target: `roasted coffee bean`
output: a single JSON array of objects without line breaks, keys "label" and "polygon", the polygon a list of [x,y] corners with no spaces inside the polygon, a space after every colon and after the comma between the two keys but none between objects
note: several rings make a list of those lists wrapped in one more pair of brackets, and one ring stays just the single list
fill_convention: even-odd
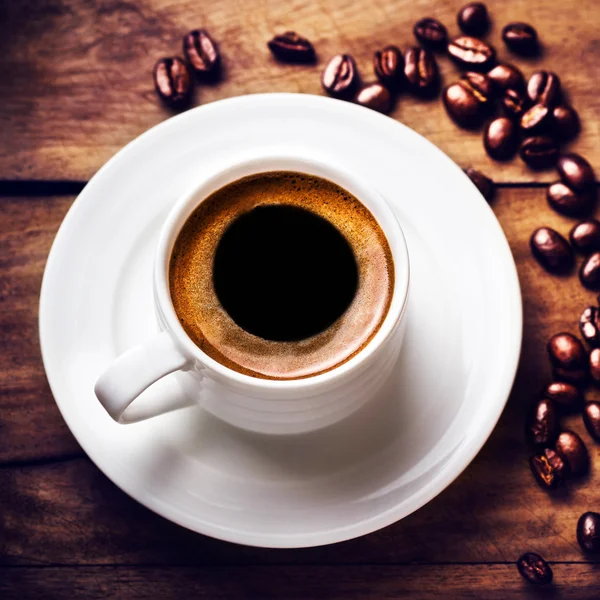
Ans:
[{"label": "roasted coffee bean", "polygon": [[583,414],[583,420],[589,434],[595,441],[600,442],[600,402],[594,401],[586,403]]},{"label": "roasted coffee bean", "polygon": [[600,222],[595,219],[588,219],[577,224],[573,227],[569,235],[570,242],[575,250],[583,254],[588,254],[595,251],[600,251]]},{"label": "roasted coffee bean", "polygon": [[390,111],[392,106],[392,98],[390,93],[386,87],[378,83],[374,83],[364,86],[358,93],[356,97],[356,102],[361,105],[379,112],[386,113]]},{"label": "roasted coffee bean", "polygon": [[576,533],[578,543],[584,552],[592,553],[596,553],[600,552],[600,514],[592,511],[582,514],[578,521]]},{"label": "roasted coffee bean", "polygon": [[492,199],[494,192],[494,184],[492,180],[479,171],[472,168],[467,168],[465,172],[478,189],[485,199],[489,201]]},{"label": "roasted coffee bean", "polygon": [[391,45],[380,51],[375,52],[374,59],[374,72],[380,82],[389,89],[396,90],[401,87],[404,77],[404,60],[400,49],[395,46]]},{"label": "roasted coffee bean", "polygon": [[352,94],[358,82],[358,71],[354,60],[352,56],[345,54],[338,54],[331,59],[323,71],[321,80],[322,86],[326,92],[332,96],[339,98],[347,98]]},{"label": "roasted coffee bean", "polygon": [[220,63],[220,55],[217,45],[205,29],[198,29],[190,32],[183,39],[183,50],[185,56],[195,72],[200,75],[205,76],[214,76],[219,69]]},{"label": "roasted coffee bean", "polygon": [[547,133],[551,131],[553,123],[551,109],[547,106],[543,104],[536,104],[527,110],[522,116],[520,122],[520,126],[524,135],[534,135]]},{"label": "roasted coffee bean", "polygon": [[533,74],[530,78],[527,85],[527,93],[532,103],[541,103],[549,106],[553,106],[559,103],[561,92],[561,87],[559,77],[554,73],[545,71],[541,71]]},{"label": "roasted coffee bean", "polygon": [[484,74],[476,72],[466,72],[461,76],[460,81],[470,88],[473,92],[483,104],[490,102],[494,96],[494,87],[492,81]]},{"label": "roasted coffee bean", "polygon": [[448,39],[447,31],[444,25],[437,20],[432,18],[423,18],[414,25],[413,32],[418,42],[424,46],[432,49],[439,50],[443,49],[446,47]]},{"label": "roasted coffee bean", "polygon": [[448,114],[455,123],[464,128],[477,128],[481,123],[485,114],[485,105],[481,103],[477,96],[472,93],[462,82],[457,82],[446,87],[443,94],[443,103]]},{"label": "roasted coffee bean", "polygon": [[557,367],[561,367],[570,370],[584,368],[587,360],[587,354],[581,341],[575,336],[566,332],[562,332],[552,336],[547,343],[547,351],[552,364]]},{"label": "roasted coffee bean", "polygon": [[405,54],[404,67],[404,73],[408,86],[409,90],[418,95],[433,95],[438,91],[439,81],[439,75],[437,63],[432,53],[425,49],[414,47],[408,49]]},{"label": "roasted coffee bean", "polygon": [[579,435],[571,431],[564,431],[559,434],[555,445],[555,449],[567,462],[569,466],[569,470],[572,475],[582,475],[588,472],[589,466],[589,455],[586,447]]},{"label": "roasted coffee bean", "polygon": [[496,160],[506,160],[513,156],[517,148],[518,142],[518,131],[516,126],[512,120],[506,117],[501,117],[495,119],[488,124],[484,134],[484,145],[487,152],[490,157]]},{"label": "roasted coffee bean", "polygon": [[530,24],[519,22],[515,22],[505,26],[502,31],[502,39],[510,50],[518,54],[525,55],[535,54],[538,49],[538,40],[536,31]]},{"label": "roasted coffee bean", "polygon": [[564,481],[569,475],[569,466],[565,459],[555,451],[548,447],[538,454],[531,456],[529,462],[530,468],[536,480],[540,486],[547,489],[551,489],[556,487]]},{"label": "roasted coffee bean", "polygon": [[583,286],[591,290],[600,290],[600,252],[592,252],[582,264],[579,271],[579,277]]},{"label": "roasted coffee bean", "polygon": [[522,577],[532,584],[539,585],[549,584],[553,578],[553,573],[551,568],[547,562],[537,553],[529,552],[522,555],[517,562],[517,568]]},{"label": "roasted coffee bean", "polygon": [[577,112],[570,106],[565,105],[554,106],[552,113],[553,118],[554,134],[562,141],[568,141],[574,138],[580,130],[580,124]]},{"label": "roasted coffee bean", "polygon": [[488,72],[487,75],[499,90],[515,89],[520,91],[524,86],[524,78],[522,72],[516,67],[510,64],[503,63],[497,65]]},{"label": "roasted coffee bean", "polygon": [[155,65],[153,74],[156,91],[162,100],[167,104],[174,107],[181,107],[188,103],[191,97],[192,85],[189,69],[183,60],[177,57],[160,59]]},{"label": "roasted coffee bean", "polygon": [[551,207],[559,213],[569,216],[583,216],[590,212],[593,205],[592,198],[593,198],[592,189],[585,192],[576,192],[561,182],[556,182],[547,187],[547,199]]},{"label": "roasted coffee bean", "polygon": [[600,311],[595,306],[586,307],[579,318],[579,325],[581,334],[585,341],[593,348],[600,347]]},{"label": "roasted coffee bean", "polygon": [[543,227],[534,231],[530,240],[530,246],[533,256],[545,270],[555,273],[567,272],[572,268],[574,260],[572,251],[566,239],[553,229],[547,227]]},{"label": "roasted coffee bean", "polygon": [[448,45],[448,53],[459,65],[465,68],[480,70],[488,70],[491,66],[495,58],[495,51],[493,47],[481,40],[470,36],[460,36],[452,40]]},{"label": "roasted coffee bean", "polygon": [[484,74],[476,72],[466,72],[461,77],[459,81],[468,87],[478,98],[481,103],[485,104],[491,101],[494,95],[494,89],[491,80]]},{"label": "roasted coffee bean", "polygon": [[278,61],[288,63],[311,63],[315,61],[316,57],[314,48],[310,41],[291,30],[280,35],[276,35],[267,43],[268,47]]},{"label": "roasted coffee bean", "polygon": [[580,409],[583,404],[584,400],[583,396],[579,389],[574,385],[566,382],[554,382],[545,387],[543,391],[543,396],[553,401],[556,408],[563,411],[568,412]]},{"label": "roasted coffee bean", "polygon": [[449,86],[445,89],[443,97],[444,105],[450,117],[459,125],[465,128],[474,128],[480,125],[487,112],[493,92],[491,80],[485,75],[477,72],[466,72],[458,82]]},{"label": "roasted coffee bean", "polygon": [[576,191],[585,191],[591,186],[595,184],[595,175],[591,166],[588,161],[579,155],[572,153],[559,156],[556,167],[562,180],[567,186]]},{"label": "roasted coffee bean", "polygon": [[527,441],[531,444],[543,448],[553,445],[559,433],[559,425],[557,413],[554,403],[551,399],[543,397],[534,401],[527,418],[525,431]]},{"label": "roasted coffee bean", "polygon": [[506,115],[515,119],[520,118],[526,109],[528,104],[525,94],[515,89],[507,89],[501,99],[501,105]]},{"label": "roasted coffee bean", "polygon": [[522,143],[520,150],[520,158],[532,168],[537,169],[542,169],[551,167],[556,163],[559,153],[559,149],[558,145],[554,139],[548,136],[535,136],[526,138]]},{"label": "roasted coffee bean", "polygon": [[489,26],[489,18],[486,6],[482,3],[478,2],[473,2],[464,6],[458,13],[457,18],[457,22],[461,30],[467,34],[478,36],[484,34],[487,30]]},{"label": "roasted coffee bean", "polygon": [[589,373],[592,380],[595,384],[600,384],[600,348],[595,348],[590,351],[589,357]]}]

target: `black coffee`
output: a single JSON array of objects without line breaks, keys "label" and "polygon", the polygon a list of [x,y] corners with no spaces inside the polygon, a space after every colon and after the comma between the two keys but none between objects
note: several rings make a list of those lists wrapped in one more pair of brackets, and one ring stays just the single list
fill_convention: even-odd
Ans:
[{"label": "black coffee", "polygon": [[181,229],[172,252],[169,275],[171,296],[175,310],[187,334],[210,357],[230,368],[245,374],[270,379],[293,379],[307,377],[330,370],[350,359],[372,339],[386,316],[392,297],[394,270],[389,244],[376,220],[359,200],[337,185],[321,178],[293,172],[269,172],[243,178],[218,190],[198,206]]},{"label": "black coffee", "polygon": [[355,258],[349,243],[331,223],[306,209],[288,205],[261,205],[238,217],[224,233],[217,247],[213,267],[213,278],[216,294],[223,307],[236,323],[246,331],[267,340],[294,341],[305,339],[324,331],[342,315],[352,302],[358,285],[358,270]]}]

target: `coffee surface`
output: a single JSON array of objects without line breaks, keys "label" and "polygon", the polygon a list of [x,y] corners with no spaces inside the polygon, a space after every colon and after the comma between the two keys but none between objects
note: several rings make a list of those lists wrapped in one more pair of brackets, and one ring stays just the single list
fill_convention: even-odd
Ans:
[{"label": "coffee surface", "polygon": [[374,217],[357,199],[339,186],[321,178],[293,172],[270,172],[243,178],[222,188],[203,201],[184,224],[172,251],[169,274],[171,295],[175,310],[186,332],[203,351],[225,366],[252,376],[271,379],[303,378],[327,371],[348,360],[364,347],[380,327],[389,308],[394,280],[393,263],[388,242]]}]

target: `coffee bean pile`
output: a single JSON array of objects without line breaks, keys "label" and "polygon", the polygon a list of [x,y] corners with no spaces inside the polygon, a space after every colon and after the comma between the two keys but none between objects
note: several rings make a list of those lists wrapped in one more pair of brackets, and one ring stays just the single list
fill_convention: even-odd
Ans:
[{"label": "coffee bean pile", "polygon": [[[551,71],[536,71],[527,81],[519,68],[511,64],[497,62],[495,48],[482,38],[489,28],[490,18],[484,3],[474,2],[462,7],[457,16],[457,23],[463,33],[451,39],[445,26],[434,18],[422,18],[414,24],[413,33],[418,44],[403,51],[395,45],[387,45],[373,55],[373,71],[376,81],[363,82],[354,59],[350,54],[337,54],[326,63],[321,76],[322,88],[332,97],[354,102],[382,113],[390,112],[400,94],[405,92],[423,98],[436,97],[441,89],[436,53],[446,53],[464,72],[457,81],[445,87],[441,96],[447,113],[458,127],[474,130],[484,126],[483,145],[488,155],[496,161],[507,161],[517,154],[532,169],[556,168],[559,180],[547,187],[547,199],[551,208],[562,215],[583,219],[572,227],[568,239],[549,227],[539,227],[530,238],[531,254],[545,270],[554,274],[566,274],[574,269],[576,253],[585,256],[578,271],[582,285],[591,290],[600,290],[600,222],[590,217],[596,205],[597,188],[595,174],[587,160],[576,154],[560,154],[560,145],[578,135],[580,125],[577,111],[565,102],[559,77]],[[600,402],[586,402],[582,391],[589,382],[600,386],[600,296],[598,305],[585,308],[579,320],[579,330],[589,349],[573,334],[564,331],[553,336],[546,345],[554,378],[534,400],[527,418],[525,430],[526,439],[535,452],[528,461],[535,480],[545,489],[552,490],[570,479],[587,475],[590,460],[586,445],[579,435],[561,427],[560,419],[563,414],[579,412],[591,437],[600,443]],[[215,80],[221,76],[219,47],[205,29],[196,29],[183,37],[183,58],[174,57],[159,59],[154,69],[155,88],[162,101],[173,108],[183,108],[190,103],[194,81]],[[317,64],[317,54],[311,42],[294,31],[289,31],[271,38],[267,45],[274,58],[281,63]],[[539,53],[538,34],[528,23],[514,22],[503,27],[502,39],[510,51],[522,57]],[[600,513],[586,512],[579,518],[575,536],[584,553],[600,552]],[[535,584],[549,584],[553,576],[550,566],[539,554],[527,552],[517,560],[518,570],[525,579]],[[470,167],[465,172],[488,201],[494,194],[494,181]]]}]

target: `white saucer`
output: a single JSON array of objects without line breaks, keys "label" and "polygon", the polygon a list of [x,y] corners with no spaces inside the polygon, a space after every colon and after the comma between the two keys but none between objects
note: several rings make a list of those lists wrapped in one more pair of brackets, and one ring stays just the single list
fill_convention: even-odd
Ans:
[{"label": "white saucer", "polygon": [[[40,332],[43,359],[54,396],[69,427],[88,455],[120,488],[157,513],[195,531],[233,542],[270,547],[296,547],[333,543],[366,534],[407,516],[441,492],[470,463],[490,434],[506,402],[516,370],[521,342],[522,318],[519,284],[509,246],[490,208],[462,171],[444,154],[419,135],[391,119],[364,108],[323,97],[288,94],[244,96],[193,109],[150,130],[123,149],[98,172],[77,199],[60,228],[48,260],[41,293]],[[230,160],[237,150],[287,142],[313,148],[354,170],[378,188],[396,210],[406,236],[411,259],[411,293],[406,340],[397,368],[381,396],[346,420],[330,428],[302,436],[273,437],[247,433],[226,425],[195,406],[131,426],[118,425],[105,413],[92,392],[95,379],[116,356],[134,344],[151,337],[157,329],[152,302],[152,260],[159,229],[174,201],[190,184]]]}]

